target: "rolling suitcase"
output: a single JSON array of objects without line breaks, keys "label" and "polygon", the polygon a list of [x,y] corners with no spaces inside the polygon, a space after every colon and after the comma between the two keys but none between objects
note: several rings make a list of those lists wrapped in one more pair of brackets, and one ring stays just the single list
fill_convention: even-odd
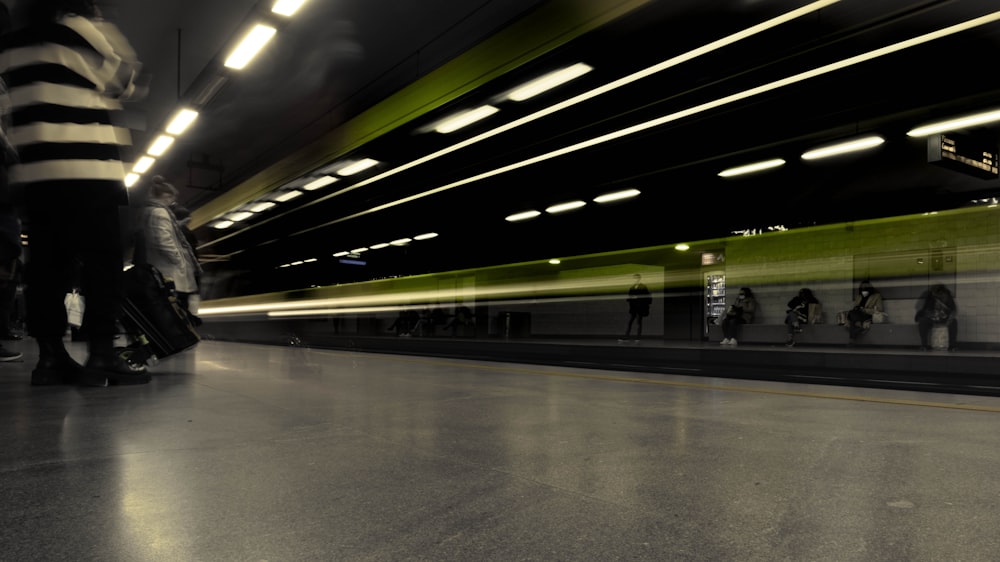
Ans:
[{"label": "rolling suitcase", "polygon": [[187,312],[178,303],[173,283],[165,278],[155,267],[147,264],[139,264],[127,270],[124,275],[125,294],[121,324],[132,340],[131,345],[117,349],[120,356],[133,365],[153,365],[160,359],[194,347],[201,340]]}]

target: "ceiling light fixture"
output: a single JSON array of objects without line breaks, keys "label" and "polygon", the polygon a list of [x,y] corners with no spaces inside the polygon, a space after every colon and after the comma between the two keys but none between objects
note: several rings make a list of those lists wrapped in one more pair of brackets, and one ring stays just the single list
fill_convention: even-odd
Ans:
[{"label": "ceiling light fixture", "polygon": [[189,109],[182,109],[177,113],[169,123],[166,129],[166,133],[177,136],[183,133],[193,122],[199,115],[196,111]]},{"label": "ceiling light fixture", "polygon": [[389,243],[393,246],[403,246],[408,244],[413,241],[412,239],[408,238],[404,238],[396,240],[395,240]]},{"label": "ceiling light fixture", "polygon": [[277,0],[272,7],[272,12],[283,16],[290,17],[304,4],[305,0]]},{"label": "ceiling light fixture", "polygon": [[259,52],[271,39],[276,34],[276,29],[266,25],[258,24],[247,33],[236,48],[225,61],[224,66],[238,70],[244,68]]},{"label": "ceiling light fixture", "polygon": [[677,244],[675,247],[676,250],[681,251],[686,251],[690,250],[690,246],[688,244],[682,243],[681,244]]},{"label": "ceiling light fixture", "polygon": [[[403,172],[537,120],[623,87],[652,75],[758,34],[840,2],[842,0],[818,0],[807,5],[661,62],[614,81],[501,126],[361,181],[324,197],[320,201],[336,197]],[[413,199],[409,198],[341,219],[337,221],[319,225],[293,234],[297,235],[332,224],[400,204],[460,185],[461,184],[446,186],[417,195]],[[239,233],[235,233],[204,244],[208,246],[220,242]],[[477,176],[473,181],[483,178]]]},{"label": "ceiling light fixture", "polygon": [[372,167],[378,164],[379,162],[370,158],[366,158],[347,165],[337,171],[337,174],[341,176],[350,176],[359,173]]},{"label": "ceiling light fixture", "polygon": [[266,211],[278,205],[274,202],[270,201],[264,201],[252,205],[247,209],[254,213],[258,213]]},{"label": "ceiling light fixture", "polygon": [[541,215],[540,211],[535,210],[531,210],[510,215],[505,218],[506,221],[511,222],[516,222],[530,219],[535,218]]},{"label": "ceiling light fixture", "polygon": [[369,250],[369,248],[365,247],[360,247],[362,248],[357,248],[350,251],[351,254],[360,254]]},{"label": "ceiling light fixture", "polygon": [[141,176],[138,174],[133,172],[127,174],[124,179],[125,186],[128,188],[132,187],[139,179]]},{"label": "ceiling light fixture", "polygon": [[231,213],[225,216],[227,219],[234,222],[238,222],[243,221],[250,218],[254,216],[254,213],[247,211],[243,211],[241,212]]},{"label": "ceiling light fixture", "polygon": [[558,70],[542,76],[525,84],[509,93],[506,97],[513,101],[523,101],[559,86],[592,71],[594,68],[583,63],[578,63],[569,67]]},{"label": "ceiling light fixture", "polygon": [[754,163],[738,167],[730,168],[718,173],[718,176],[723,177],[730,177],[776,168],[782,166],[786,163],[785,160],[778,158]]},{"label": "ceiling light fixture", "polygon": [[371,245],[370,248],[372,250],[377,250],[385,248],[390,246],[390,244],[388,243],[379,243],[377,244]]},{"label": "ceiling light fixture", "polygon": [[913,137],[921,137],[943,132],[949,132],[958,129],[980,125],[1000,121],[1000,109],[988,112],[980,113],[940,122],[930,124],[910,130],[907,135]]},{"label": "ceiling light fixture", "polygon": [[274,197],[274,201],[281,202],[287,202],[300,196],[304,193],[296,190],[291,190],[289,191],[281,192],[276,196]]},{"label": "ceiling light fixture", "polygon": [[[515,170],[629,136],[663,125],[823,75],[971,29],[983,26],[1000,20],[1000,10],[971,20],[867,52],[739,92],[596,137],[518,162],[437,187],[345,216],[306,228],[289,236],[296,236],[388,209]],[[399,167],[327,196],[324,200],[361,187],[382,179],[518,126],[525,123],[514,122],[479,136],[456,144],[449,148]],[[575,98],[524,118],[532,120],[545,111],[557,111],[553,108],[572,102],[577,103],[583,100]],[[583,95],[594,97],[597,90],[610,90],[615,82]],[[225,240],[228,236],[218,238],[205,246]]]},{"label": "ceiling light fixture", "polygon": [[147,172],[153,165],[156,161],[156,159],[148,156],[142,156],[136,163],[133,168],[133,172],[140,174]]},{"label": "ceiling light fixture", "polygon": [[350,254],[351,253],[346,251],[342,251],[333,254],[332,253],[333,257],[342,257],[346,256]]},{"label": "ceiling light fixture", "polygon": [[558,204],[546,208],[546,213],[555,214],[572,210],[585,206],[587,203],[581,200],[572,201]]},{"label": "ceiling light fixture", "polygon": [[227,220],[223,220],[217,222],[212,225],[213,228],[221,230],[226,229],[230,227],[234,224],[232,221]]},{"label": "ceiling light fixture", "polygon": [[882,144],[885,142],[884,138],[878,135],[874,135],[835,144],[811,150],[804,153],[800,156],[804,160],[814,160],[873,148]]},{"label": "ceiling light fixture", "polygon": [[160,135],[154,142],[147,151],[147,154],[154,156],[162,156],[173,143],[175,139],[168,135]]},{"label": "ceiling light fixture", "polygon": [[489,105],[485,105],[478,108],[458,113],[442,121],[435,126],[434,130],[439,133],[445,134],[453,132],[486,118],[498,112],[498,108]]},{"label": "ceiling light fixture", "polygon": [[316,179],[304,185],[303,188],[304,190],[309,191],[317,190],[333,183],[340,180],[337,178],[327,175]]},{"label": "ceiling light fixture", "polygon": [[438,237],[438,233],[432,232],[428,232],[430,233],[421,234],[413,237],[415,240],[420,241],[432,239]]},{"label": "ceiling light fixture", "polygon": [[624,190],[601,195],[593,199],[594,202],[599,203],[606,203],[636,197],[642,193],[637,189],[627,189],[629,190]]}]

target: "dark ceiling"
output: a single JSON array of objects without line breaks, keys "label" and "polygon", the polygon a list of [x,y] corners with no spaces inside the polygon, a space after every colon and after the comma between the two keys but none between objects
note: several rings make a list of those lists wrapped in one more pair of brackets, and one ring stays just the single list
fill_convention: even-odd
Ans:
[{"label": "dark ceiling", "polygon": [[[808,0],[670,1],[623,0],[483,1],[308,0],[298,15],[280,26],[272,45],[242,73],[225,73],[225,86],[204,107],[195,125],[154,169],[182,188],[182,204],[195,210],[202,255],[214,261],[209,270],[243,274],[242,293],[566,256],[719,237],[741,228],[793,227],[953,208],[998,195],[1000,183],[927,163],[927,139],[907,137],[910,128],[940,119],[1000,108],[1000,75],[994,66],[1000,43],[1000,5],[993,1],[844,0],[455,152],[357,188],[351,186],[466,139],[807,5]],[[134,106],[137,148],[143,149],[179,104],[198,94],[219,70],[231,37],[270,9],[270,2],[120,2],[112,12],[146,61],[154,83],[150,98]],[[356,157],[375,158],[380,165],[221,230],[212,227],[219,219],[324,166]],[[444,95],[406,116],[382,123],[362,139],[350,119],[387,114],[373,109],[405,97],[407,87],[430,78]],[[524,102],[497,101],[499,95],[547,71],[583,61],[595,70],[564,86]],[[569,213],[509,224],[506,215],[626,188],[640,189],[640,197],[612,205],[593,204]],[[868,133],[881,135],[886,143],[871,151],[809,163],[798,158],[807,149]],[[502,111],[475,125],[447,135],[422,131],[446,114],[492,102]],[[519,23],[528,44],[553,29],[553,41],[511,62],[481,45],[499,31],[509,50]],[[839,69],[828,65],[984,17],[982,24]],[[344,265],[331,254],[432,231],[437,239],[362,253],[366,266]],[[449,61],[485,67],[473,89],[467,81],[451,86],[440,69]],[[730,179],[717,176],[722,169],[772,158],[787,160],[780,169]],[[551,22],[589,19],[583,13],[600,13],[609,23],[569,33]],[[1000,142],[1000,130],[994,125],[955,130],[995,148]],[[819,69],[828,70],[791,85],[778,81]],[[543,155],[549,158],[513,170],[505,168]],[[603,137],[630,127],[638,129],[608,141]],[[313,258],[318,260],[288,269],[280,265]],[[765,85],[764,91],[732,97]]]}]

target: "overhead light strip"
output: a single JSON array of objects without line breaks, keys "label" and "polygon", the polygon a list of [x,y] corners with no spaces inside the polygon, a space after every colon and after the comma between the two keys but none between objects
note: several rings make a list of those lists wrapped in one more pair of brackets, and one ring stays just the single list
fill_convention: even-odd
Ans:
[{"label": "overhead light strip", "polygon": [[256,24],[244,37],[236,48],[226,60],[224,66],[237,70],[242,69],[250,62],[271,39],[276,34],[276,28],[261,24]]},{"label": "overhead light strip", "polygon": [[881,48],[762,85],[622,129],[531,158],[377,206],[293,233],[288,236],[295,236],[377,212],[525,167],[638,133],[694,115],[842,69],[974,28],[1000,21],[1000,10],[974,19]]},{"label": "overhead light strip", "polygon": [[[652,66],[521,118],[433,153],[366,179],[315,200],[311,204],[316,204],[382,180],[493,137],[615,90],[652,75],[707,54],[840,2],[842,0],[820,0],[725,37]],[[206,243],[199,247],[207,247],[223,241],[248,229],[267,224],[271,220],[265,220],[245,229]]]}]

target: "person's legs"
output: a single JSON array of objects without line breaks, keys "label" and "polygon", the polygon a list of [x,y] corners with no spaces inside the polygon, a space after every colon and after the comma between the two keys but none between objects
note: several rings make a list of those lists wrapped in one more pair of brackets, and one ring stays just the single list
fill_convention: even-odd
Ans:
[{"label": "person's legs", "polygon": [[627,327],[625,332],[625,336],[628,337],[631,332],[633,324],[637,317],[637,315],[633,313],[630,313],[628,322],[627,323]]},{"label": "person's legs", "polygon": [[933,326],[933,322],[929,318],[921,317],[918,322],[918,330],[921,342],[921,347],[925,349],[929,349],[929,338],[930,332]]},{"label": "person's legs", "polygon": [[25,267],[26,286],[25,293],[28,334],[35,339],[39,349],[39,360],[32,373],[31,385],[61,384],[78,382],[82,369],[68,354],[63,343],[67,322],[64,298],[70,286],[75,264],[75,243],[78,239],[71,227],[66,209],[47,200],[32,199],[28,197],[26,208],[28,221],[31,231],[31,243],[29,259]]},{"label": "person's legs", "polygon": [[957,349],[957,321],[955,318],[951,318],[948,323],[948,332],[949,338],[948,349],[953,350]]},{"label": "person's legs", "polygon": [[123,258],[117,205],[95,204],[88,211],[85,218],[81,218],[79,237],[79,251],[82,264],[81,283],[86,300],[83,326],[88,337],[89,356],[84,368],[91,372],[104,372],[110,384],[137,384],[149,382],[150,378],[148,374],[132,368],[115,353],[114,339],[118,332],[118,321],[121,314],[124,291]]},{"label": "person's legs", "polygon": [[637,321],[636,326],[637,328],[636,339],[641,339],[642,335],[643,319],[643,315],[637,315],[636,317]]}]

